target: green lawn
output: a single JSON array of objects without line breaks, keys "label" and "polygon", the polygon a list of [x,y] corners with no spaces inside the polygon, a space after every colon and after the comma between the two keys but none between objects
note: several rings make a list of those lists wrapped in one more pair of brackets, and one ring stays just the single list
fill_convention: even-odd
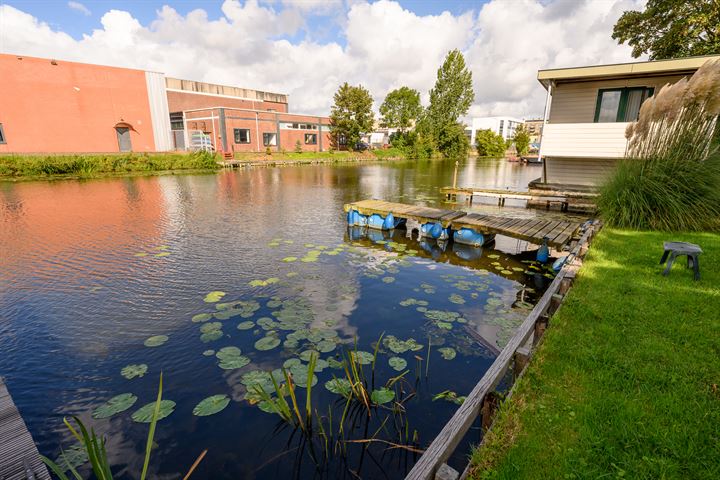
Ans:
[{"label": "green lawn", "polygon": [[[605,228],[596,238],[571,292],[553,319],[541,345],[511,399],[504,405],[483,447],[473,452],[473,479],[578,479],[582,478],[675,479],[720,479],[720,268],[720,233],[676,234],[628,231]],[[705,253],[700,258],[702,280],[695,282],[684,261],[677,263],[668,278],[661,275],[662,240],[688,241],[701,245]]]}]

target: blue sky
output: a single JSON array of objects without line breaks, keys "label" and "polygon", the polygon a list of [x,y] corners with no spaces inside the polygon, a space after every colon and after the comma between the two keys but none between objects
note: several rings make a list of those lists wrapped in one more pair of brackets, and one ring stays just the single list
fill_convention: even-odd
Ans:
[{"label": "blue sky", "polygon": [[[71,2],[64,0],[0,0],[0,4],[6,3],[26,12],[47,23],[54,29],[61,30],[77,39],[97,28],[101,28],[100,20],[103,14],[112,9],[128,11],[145,26],[156,18],[156,11],[167,4],[183,15],[195,9],[201,8],[207,12],[210,19],[216,19],[222,16],[221,7],[223,0],[167,0],[163,1],[149,0],[87,0]],[[436,15],[446,11],[456,15],[472,10],[478,10],[487,0],[399,0],[402,7],[418,15]],[[311,15],[307,17],[308,26],[319,40],[332,41],[344,44],[344,39],[341,31],[336,25],[328,26],[333,21],[326,15]],[[69,3],[80,4],[88,10],[84,12],[79,8],[70,8]],[[275,5],[274,8],[283,9],[282,5]],[[305,34],[297,34],[301,37]],[[273,6],[271,2],[266,3]]]}]

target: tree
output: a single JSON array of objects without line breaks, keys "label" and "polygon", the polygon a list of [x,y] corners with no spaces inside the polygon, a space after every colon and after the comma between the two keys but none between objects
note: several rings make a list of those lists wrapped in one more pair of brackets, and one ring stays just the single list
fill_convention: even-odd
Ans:
[{"label": "tree", "polygon": [[478,156],[489,157],[503,157],[508,146],[501,135],[495,133],[489,129],[481,129],[476,132],[476,138],[475,142]]},{"label": "tree", "polygon": [[425,116],[439,150],[446,157],[466,154],[468,143],[463,131],[463,126],[459,122],[459,118],[467,113],[474,99],[474,94],[472,84],[472,73],[467,69],[463,55],[457,50],[453,50],[448,53],[442,66],[438,69],[436,82],[434,87],[430,92],[430,103]]},{"label": "tree", "polygon": [[353,149],[360,140],[361,134],[372,130],[374,123],[374,116],[372,110],[373,101],[369,91],[361,86],[350,86],[346,81],[334,95],[334,104],[331,108],[330,125],[334,145],[336,148],[339,138],[344,138],[349,149]]},{"label": "tree", "polygon": [[644,11],[625,11],[614,27],[612,37],[621,44],[626,43],[633,47],[632,54],[635,58],[647,53],[651,60],[720,53],[720,2],[716,0],[648,0]]},{"label": "tree", "polygon": [[381,125],[388,128],[397,128],[402,132],[409,128],[418,117],[422,111],[422,107],[420,103],[420,95],[418,91],[404,86],[389,92],[379,110],[382,116]]},{"label": "tree", "polygon": [[527,131],[523,125],[519,125],[516,129],[513,137],[513,141],[518,155],[521,156],[527,154],[529,150],[530,141],[530,137]]}]

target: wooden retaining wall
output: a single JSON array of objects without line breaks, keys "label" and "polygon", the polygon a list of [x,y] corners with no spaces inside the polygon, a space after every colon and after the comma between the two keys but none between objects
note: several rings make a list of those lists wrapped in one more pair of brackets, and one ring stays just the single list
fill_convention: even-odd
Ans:
[{"label": "wooden retaining wall", "polygon": [[536,305],[508,343],[499,354],[489,369],[476,385],[460,407],[423,454],[406,477],[406,480],[458,479],[459,474],[445,464],[477,418],[482,413],[482,424],[485,429],[490,428],[494,414],[498,406],[498,398],[493,392],[512,364],[515,378],[523,372],[538,342],[546,329],[550,318],[559,307],[571,285],[586,253],[592,238],[601,227],[600,221],[596,220],[586,228],[579,241],[571,249],[567,261]]}]

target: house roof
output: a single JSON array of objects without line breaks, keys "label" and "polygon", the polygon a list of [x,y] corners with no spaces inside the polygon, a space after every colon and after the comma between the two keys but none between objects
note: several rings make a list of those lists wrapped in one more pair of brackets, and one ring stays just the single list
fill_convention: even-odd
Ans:
[{"label": "house roof", "polygon": [[637,77],[648,77],[669,74],[692,74],[708,60],[720,59],[720,55],[709,55],[666,60],[661,60],[627,63],[590,66],[538,70],[538,81],[547,89],[551,81],[559,82],[586,81],[611,78],[615,79]]}]

